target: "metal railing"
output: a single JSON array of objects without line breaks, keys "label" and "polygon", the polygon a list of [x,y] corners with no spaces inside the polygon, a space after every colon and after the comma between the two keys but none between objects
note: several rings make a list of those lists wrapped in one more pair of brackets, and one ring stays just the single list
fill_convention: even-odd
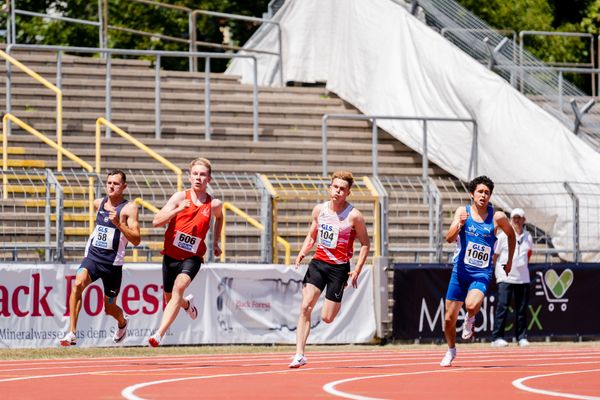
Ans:
[{"label": "metal railing", "polygon": [[[483,59],[489,55],[489,47],[496,48],[506,38],[493,29],[472,13],[453,0],[413,0],[413,4],[422,8],[427,15],[427,24],[437,29],[463,29],[455,33],[453,42],[466,53],[478,60]],[[556,104],[556,96],[559,79],[558,74],[524,49],[520,57],[515,61],[515,52],[520,52],[509,40],[507,45],[502,46],[495,55],[498,66],[504,67],[495,69],[506,79],[510,81],[510,76],[502,73],[510,73],[522,66],[527,66],[535,69],[536,73],[522,74],[523,80],[518,83],[523,93],[531,95],[537,95],[546,99],[543,107],[561,113]],[[563,82],[563,92],[566,96],[575,97],[586,96],[583,92],[574,85],[568,82]],[[391,0],[398,4],[397,0]]]},{"label": "metal railing", "polygon": [[471,159],[469,165],[469,176],[473,177],[477,176],[478,143],[477,124],[475,120],[466,118],[423,117],[415,116],[392,116],[370,115],[325,114],[322,119],[322,172],[323,176],[328,176],[328,122],[333,119],[342,120],[362,120],[371,121],[372,125],[372,176],[378,176],[378,131],[377,120],[417,121],[422,122],[422,177],[425,182],[429,176],[428,170],[429,166],[427,137],[428,133],[428,122],[446,122],[469,123],[473,125],[473,139],[471,153]]},{"label": "metal railing", "polygon": [[[2,193],[0,204],[0,261],[19,261],[24,260],[48,262],[62,262],[65,258],[65,252],[74,245],[69,241],[65,241],[65,236],[77,231],[90,232],[87,227],[90,223],[88,214],[90,193],[88,185],[90,177],[99,180],[95,174],[80,170],[55,171],[30,168],[20,169],[10,168],[0,173],[10,181],[8,187],[0,186]],[[81,257],[82,244],[78,251],[77,258]]]},{"label": "metal railing", "polygon": [[[270,176],[266,182],[260,176],[214,173],[209,189],[210,195],[224,200],[226,237],[221,240],[225,262],[252,263],[292,263],[292,253],[299,250],[310,226],[310,213],[314,205],[327,199],[330,177]],[[96,174],[82,171],[53,173],[49,171],[31,169],[23,170],[8,169],[1,172],[9,184],[0,186],[2,193],[0,204],[0,257],[3,261],[20,260],[57,261],[65,255],[69,260],[80,259],[86,241],[76,238],[87,237],[94,222],[83,211],[89,210],[89,177],[100,180]],[[438,178],[423,182],[420,177],[381,176],[356,179],[349,201],[363,212],[373,244],[372,255],[383,255],[396,262],[451,262],[455,244],[446,244],[443,235],[448,227],[457,206],[470,203],[463,182]],[[496,183],[492,200],[496,209],[508,212],[517,206],[526,210],[526,229],[534,239],[533,262],[584,262],[600,258],[600,184],[573,182],[540,182],[536,183]],[[140,226],[143,233],[143,243],[134,249],[129,261],[158,261],[158,251],[162,249],[164,229],[151,227],[153,215],[158,209],[154,204],[164,204],[174,189],[171,177],[156,176],[153,181],[139,182],[150,178],[137,171],[128,171],[127,195],[152,215],[140,213]],[[547,233],[562,230],[560,240]],[[535,186],[542,185],[546,190],[541,196]],[[285,254],[278,254],[276,248],[284,245]],[[210,234],[206,242],[211,243]]]},{"label": "metal railing", "polygon": [[[226,232],[226,212],[230,211],[236,214],[248,222],[248,224],[260,230],[261,232],[265,230],[265,226],[240,209],[229,202],[223,202],[223,227],[221,231],[221,248],[222,252],[221,257],[221,262],[225,262],[226,260],[227,239]],[[285,254],[284,261],[286,265],[291,265],[291,247],[288,241],[284,239],[280,236],[276,236],[276,241],[284,247]],[[275,264],[278,261],[274,260]]]},{"label": "metal railing", "polygon": [[[295,251],[299,251],[310,226],[310,217],[313,207],[320,202],[328,200],[329,196],[330,177],[323,176],[277,175],[267,175],[268,180],[274,194],[273,201],[272,222],[274,235],[280,235],[289,241]],[[351,194],[348,200],[361,211],[367,223],[374,244],[371,249],[373,257],[381,255],[382,249],[381,231],[382,229],[379,194],[375,185],[368,177],[355,177],[354,184],[351,189]]]},{"label": "metal railing", "polygon": [[[11,65],[13,65],[56,94],[56,132],[57,142],[59,146],[62,146],[62,92],[60,89],[28,67],[5,52],[0,49],[0,57],[6,60],[6,72],[7,76],[6,85],[6,112],[11,114],[12,110],[11,98],[12,100],[11,83],[10,85],[12,74]],[[59,151],[57,157],[57,168],[60,172],[62,169],[62,155]],[[10,126],[5,134],[11,134]]]},{"label": "metal railing", "polygon": [[183,190],[183,173],[181,169],[165,158],[114,124],[103,118],[98,118],[96,122],[96,130],[95,165],[97,173],[101,173],[101,126],[104,125],[107,129],[107,134],[109,129],[117,133],[135,146],[143,151],[150,156],[175,173],[177,178],[177,190],[179,191]]},{"label": "metal railing", "polygon": [[242,48],[246,51],[277,56],[281,79],[281,85],[283,85],[282,37],[280,24],[267,18],[260,18],[196,9],[149,0],[129,0],[130,2],[149,5],[159,8],[174,10],[187,14],[188,26],[187,38],[176,37],[154,32],[148,32],[130,28],[110,25],[109,21],[110,17],[108,8],[110,0],[98,0],[98,21],[93,21],[71,18],[56,14],[37,13],[17,8],[15,0],[10,0],[10,14],[7,20],[7,44],[16,45],[16,15],[22,15],[98,27],[99,33],[99,48],[103,49],[107,48],[109,37],[109,31],[113,30],[180,43],[189,44],[189,72],[198,72],[196,51],[198,47],[213,47],[228,50],[241,50],[241,47],[207,42],[198,42],[197,37],[197,15],[205,15],[220,18],[275,25],[278,30],[278,52],[272,52],[249,48]]},{"label": "metal railing", "polygon": [[[590,39],[589,54],[590,52],[590,62],[586,63],[551,63],[545,63],[550,67],[560,67],[558,69],[553,68],[551,69],[559,72],[558,80],[559,88],[559,93],[561,93],[563,82],[562,72],[582,72],[586,69],[594,69],[595,52],[594,39],[594,35],[589,33],[577,32],[562,32],[540,31],[527,30],[519,32],[519,58],[518,56],[521,78],[521,82],[523,82],[522,74],[524,73],[523,67],[528,66],[523,60],[525,38],[534,36],[555,37],[585,38]],[[595,83],[596,77],[596,72],[591,74],[592,82],[592,96],[596,96],[596,87]],[[562,69],[561,67],[567,67],[567,69]]]},{"label": "metal railing", "polygon": [[[156,58],[155,71],[155,138],[161,138],[161,110],[160,57],[186,57],[190,55],[206,59],[204,82],[204,113],[205,139],[210,141],[212,132],[211,123],[211,101],[210,58],[222,59],[239,58],[247,58],[252,60],[254,67],[252,100],[253,104],[253,141],[259,141],[259,108],[257,74],[257,61],[254,56],[241,54],[195,52],[189,53],[183,52],[144,50],[104,49],[94,48],[59,46],[17,45],[8,45],[7,50],[8,54],[13,49],[24,49],[50,51],[57,52],[57,84],[62,81],[62,52],[81,53],[95,53],[106,54],[105,107],[106,120],[111,120],[112,108],[112,90],[111,55],[148,56]],[[11,85],[11,76],[7,75],[7,93]],[[7,95],[7,108],[11,106],[12,99]]]},{"label": "metal railing", "polygon": [[[31,134],[39,139],[43,142],[59,152],[59,154],[64,155],[79,165],[88,172],[93,172],[93,167],[89,164],[59,144],[53,141],[24,122],[10,113],[6,113],[3,118],[3,171],[8,171],[8,133],[9,121],[10,121],[16,124],[25,131]],[[88,179],[89,213],[90,229],[92,229],[92,222],[94,218],[93,212],[94,208],[93,206],[95,178],[91,175]],[[6,188],[8,184],[6,174],[3,178],[4,192],[4,196],[6,196],[7,192]]]},{"label": "metal railing", "polygon": [[[385,229],[390,238],[388,247],[384,256],[392,254],[420,253],[427,254],[430,262],[442,262],[442,246],[443,242],[442,231],[443,225],[442,200],[440,191],[431,177],[424,181],[419,177],[380,176],[379,180],[388,197],[387,218],[387,225]],[[427,232],[426,238],[420,239],[416,232]],[[406,233],[413,232],[412,236]]]},{"label": "metal railing", "polygon": [[[3,199],[8,199],[8,194],[14,194],[13,210],[4,209],[10,207],[8,203],[2,203],[2,220],[0,233],[3,237],[12,236],[12,242],[2,240],[0,244],[0,252],[9,250],[12,254],[11,261],[18,261],[18,249],[28,250],[33,247],[43,261],[48,262],[54,261],[63,262],[64,234],[64,218],[63,214],[64,190],[62,185],[50,169],[38,170],[33,174],[28,171],[9,169],[2,172],[3,180],[11,180],[11,185],[3,187]],[[29,235],[31,230],[30,226],[19,227],[11,223],[11,219],[17,221],[27,221],[27,225],[32,225],[36,228],[43,219],[43,241],[29,244],[26,242],[35,242],[29,238],[19,243],[18,238]],[[28,202],[27,197],[17,200],[17,195],[26,196],[29,192],[38,202]],[[17,207],[23,207],[28,218],[23,218],[23,214],[17,211]],[[53,229],[51,220],[56,221]],[[51,198],[54,191],[54,200]],[[41,188],[37,183],[43,184]],[[38,211],[43,208],[43,212]]]}]

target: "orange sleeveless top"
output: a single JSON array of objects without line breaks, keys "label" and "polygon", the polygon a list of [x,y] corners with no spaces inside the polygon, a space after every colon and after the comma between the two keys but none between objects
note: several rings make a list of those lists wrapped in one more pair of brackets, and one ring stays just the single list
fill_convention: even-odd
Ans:
[{"label": "orange sleeveless top", "polygon": [[[190,206],[177,214],[171,219],[165,232],[164,249],[161,253],[177,260],[183,260],[194,256],[198,256],[202,257],[205,253],[207,248],[205,241],[206,235],[210,227],[211,209],[211,196],[207,194],[206,202],[197,207],[192,201]],[[185,190],[185,198],[191,200],[191,190]]]}]

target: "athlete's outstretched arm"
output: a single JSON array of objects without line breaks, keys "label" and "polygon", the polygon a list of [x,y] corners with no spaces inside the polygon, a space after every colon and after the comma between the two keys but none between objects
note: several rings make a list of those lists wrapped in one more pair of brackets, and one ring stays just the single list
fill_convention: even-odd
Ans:
[{"label": "athlete's outstretched arm", "polygon": [[509,274],[512,268],[512,262],[515,248],[516,244],[516,237],[515,232],[508,219],[503,212],[495,212],[494,217],[495,223],[504,231],[507,236],[508,242],[508,259],[504,269],[507,275]]},{"label": "athlete's outstretched arm", "polygon": [[295,261],[295,267],[298,268],[301,261],[305,258],[307,254],[313,247],[315,242],[318,229],[318,218],[322,205],[320,204],[313,208],[312,215],[312,220],[311,225],[309,231],[299,252]]},{"label": "athlete's outstretched arm", "polygon": [[140,244],[141,238],[138,217],[138,206],[134,203],[128,203],[123,209],[119,218],[116,217],[116,212],[111,212],[110,217],[113,223],[123,234],[132,245],[136,246]]},{"label": "athlete's outstretched arm", "polygon": [[370,241],[363,216],[356,208],[352,212],[354,216],[351,215],[352,223],[356,233],[356,237],[361,244],[361,246],[357,262],[353,271],[349,272],[349,276],[353,287],[356,289],[358,277],[365,263],[370,250]]},{"label": "athlete's outstretched arm", "polygon": [[185,191],[174,193],[162,209],[154,216],[153,223],[153,227],[160,227],[165,225],[178,213],[191,205],[191,202],[185,198]]},{"label": "athlete's outstretched arm", "polygon": [[221,200],[213,199],[211,203],[211,211],[215,221],[213,227],[213,251],[215,256],[218,257],[220,256],[222,251],[219,246],[219,242],[222,230],[223,223],[223,219],[222,204]]},{"label": "athlete's outstretched arm", "polygon": [[456,239],[461,230],[465,223],[468,217],[467,210],[466,212],[466,207],[462,206],[457,208],[452,222],[446,235],[446,241],[449,243],[453,243]]}]

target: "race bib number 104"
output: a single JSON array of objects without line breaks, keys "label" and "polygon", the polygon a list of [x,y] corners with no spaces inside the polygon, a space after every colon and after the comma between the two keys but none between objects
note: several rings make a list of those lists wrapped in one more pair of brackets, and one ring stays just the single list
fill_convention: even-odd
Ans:
[{"label": "race bib number 104", "polygon": [[464,263],[468,265],[480,268],[486,268],[489,266],[491,251],[491,247],[477,243],[469,242],[467,248],[465,252]]},{"label": "race bib number 104", "polygon": [[338,235],[339,233],[338,228],[330,224],[320,224],[318,234],[318,243],[327,248],[332,248],[330,249],[336,248],[338,239]]}]

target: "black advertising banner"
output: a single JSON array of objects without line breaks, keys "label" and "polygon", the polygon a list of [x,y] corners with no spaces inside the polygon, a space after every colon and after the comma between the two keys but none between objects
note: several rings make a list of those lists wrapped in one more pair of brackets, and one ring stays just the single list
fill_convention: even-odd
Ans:
[{"label": "black advertising banner", "polygon": [[[565,336],[600,336],[600,313],[598,309],[600,302],[600,264],[530,264],[531,283],[530,302],[528,309],[528,337]],[[442,264],[394,264],[394,294],[393,335],[394,339],[444,339],[443,329],[445,305],[445,295],[453,266]],[[490,339],[493,329],[497,287],[493,276],[488,291],[476,319],[476,337]],[[507,322],[506,339],[513,337],[514,314],[511,307]],[[457,320],[457,331],[461,332],[465,314],[464,306]]]}]

